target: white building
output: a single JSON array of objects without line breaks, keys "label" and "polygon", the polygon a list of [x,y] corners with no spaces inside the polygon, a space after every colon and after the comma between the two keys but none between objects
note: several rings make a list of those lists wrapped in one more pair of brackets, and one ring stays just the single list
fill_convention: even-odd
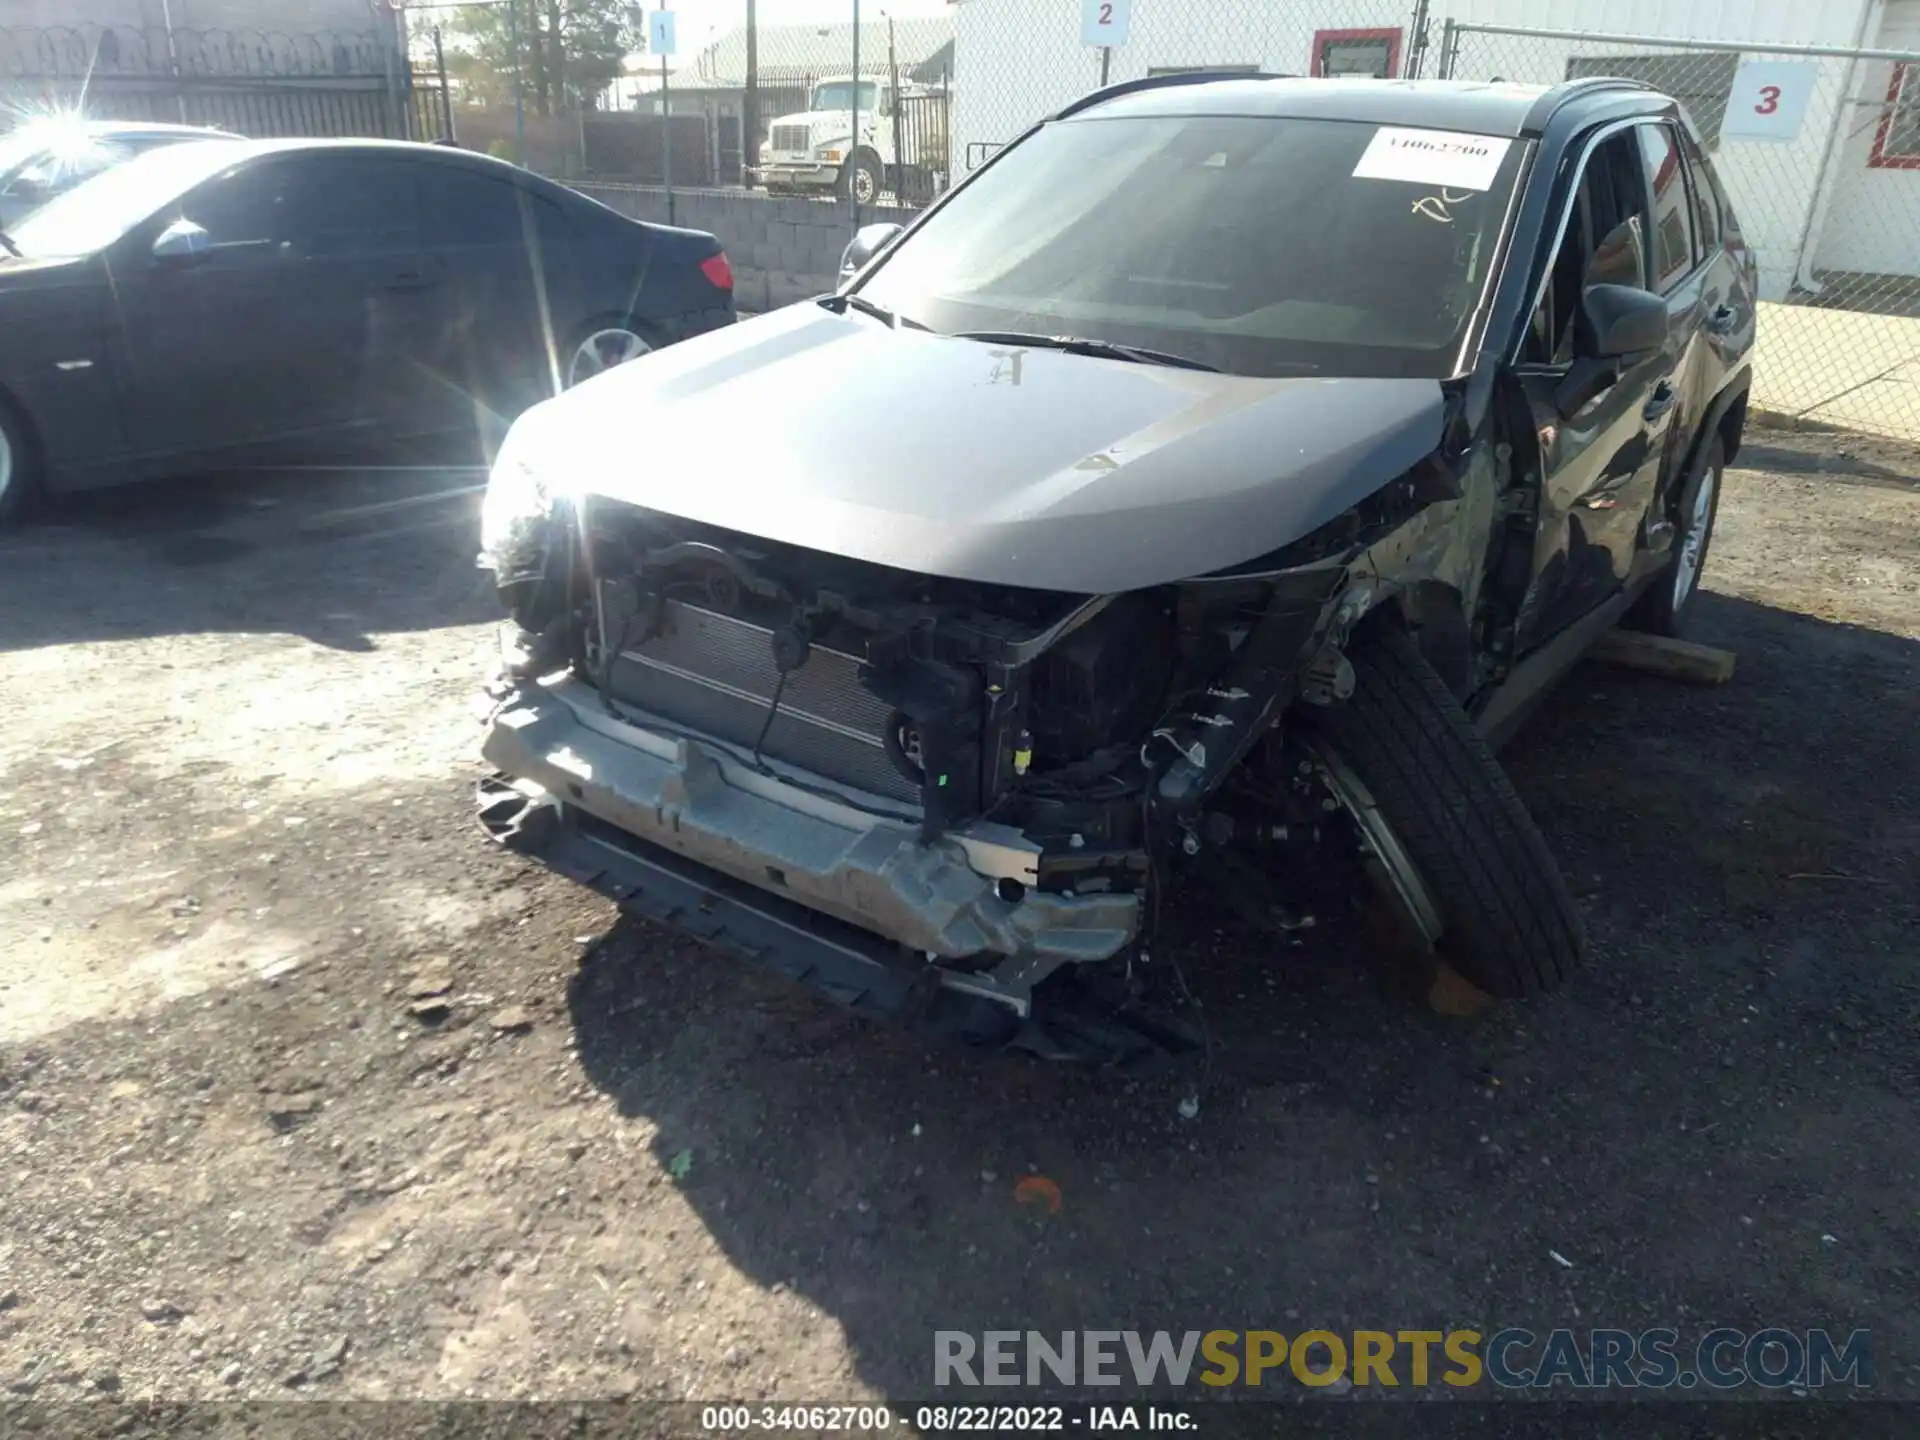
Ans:
[{"label": "white building", "polygon": [[[1452,44],[1451,73],[1458,78],[1550,83],[1586,73],[1636,75],[1683,98],[1713,145],[1716,163],[1763,265],[1763,288],[1770,299],[1842,274],[1888,289],[1883,277],[1920,277],[1920,0],[1430,0],[1427,52],[1417,58],[1422,76],[1439,74],[1448,22],[1630,37],[1579,40],[1461,29]],[[1113,82],[1180,69],[1241,69],[1293,74],[1366,73],[1401,77],[1416,57],[1408,0],[1131,0],[1127,43],[1106,53],[1082,43],[1083,0],[958,0],[952,123],[956,169],[971,169],[1037,119],[1098,85],[1104,61]],[[1799,108],[1798,123],[1762,138],[1733,102],[1737,78],[1742,102],[1777,113]],[[1895,58],[1793,53],[1792,48],[1913,52],[1913,67]],[[1776,97],[1748,95],[1758,78],[1781,81]],[[1750,67],[1763,61],[1787,67],[1766,77]]]}]

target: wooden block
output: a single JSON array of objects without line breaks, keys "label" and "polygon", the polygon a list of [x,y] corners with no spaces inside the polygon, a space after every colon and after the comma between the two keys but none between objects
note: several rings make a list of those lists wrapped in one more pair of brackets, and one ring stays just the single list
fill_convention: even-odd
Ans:
[{"label": "wooden block", "polygon": [[1603,636],[1592,652],[1594,658],[1604,663],[1645,671],[1695,683],[1722,684],[1732,678],[1737,658],[1732,652],[1683,640],[1626,630],[1614,630]]},{"label": "wooden block", "polygon": [[1428,996],[1430,1006],[1438,1014],[1457,1017],[1471,1017],[1482,1013],[1493,1003],[1492,998],[1442,961],[1437,965]]}]

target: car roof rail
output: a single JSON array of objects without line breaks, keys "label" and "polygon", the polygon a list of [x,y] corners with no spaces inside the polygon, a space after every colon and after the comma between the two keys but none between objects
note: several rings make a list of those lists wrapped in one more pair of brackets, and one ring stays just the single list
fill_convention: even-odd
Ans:
[{"label": "car roof rail", "polygon": [[1635,92],[1656,95],[1664,93],[1642,80],[1623,76],[1591,76],[1565,81],[1552,87],[1536,101],[1525,118],[1523,128],[1531,134],[1543,129],[1552,116],[1564,107],[1577,101],[1608,93]]},{"label": "car roof rail", "polygon": [[1063,119],[1110,100],[1134,93],[1191,84],[1210,83],[1226,80],[1268,80],[1300,78],[1297,74],[1224,70],[1198,70],[1179,72],[1119,82],[1086,94],[1045,118],[1050,121]]}]

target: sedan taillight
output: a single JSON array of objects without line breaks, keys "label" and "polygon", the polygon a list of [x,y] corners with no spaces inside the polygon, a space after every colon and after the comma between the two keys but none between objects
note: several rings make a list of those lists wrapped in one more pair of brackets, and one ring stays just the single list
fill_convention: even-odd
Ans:
[{"label": "sedan taillight", "polygon": [[727,256],[722,251],[700,262],[699,268],[705,277],[717,288],[730,291],[733,287],[733,273]]}]

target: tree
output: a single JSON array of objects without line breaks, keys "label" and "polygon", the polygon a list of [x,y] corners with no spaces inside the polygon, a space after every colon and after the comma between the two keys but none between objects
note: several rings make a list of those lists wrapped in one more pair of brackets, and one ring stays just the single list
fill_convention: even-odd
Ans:
[{"label": "tree", "polygon": [[484,103],[505,103],[513,94],[516,19],[520,69],[526,104],[540,116],[578,108],[591,109],[620,73],[625,56],[640,46],[644,36],[634,19],[640,12],[626,0],[497,0],[493,3],[461,6],[451,24],[447,66],[466,94]]}]

